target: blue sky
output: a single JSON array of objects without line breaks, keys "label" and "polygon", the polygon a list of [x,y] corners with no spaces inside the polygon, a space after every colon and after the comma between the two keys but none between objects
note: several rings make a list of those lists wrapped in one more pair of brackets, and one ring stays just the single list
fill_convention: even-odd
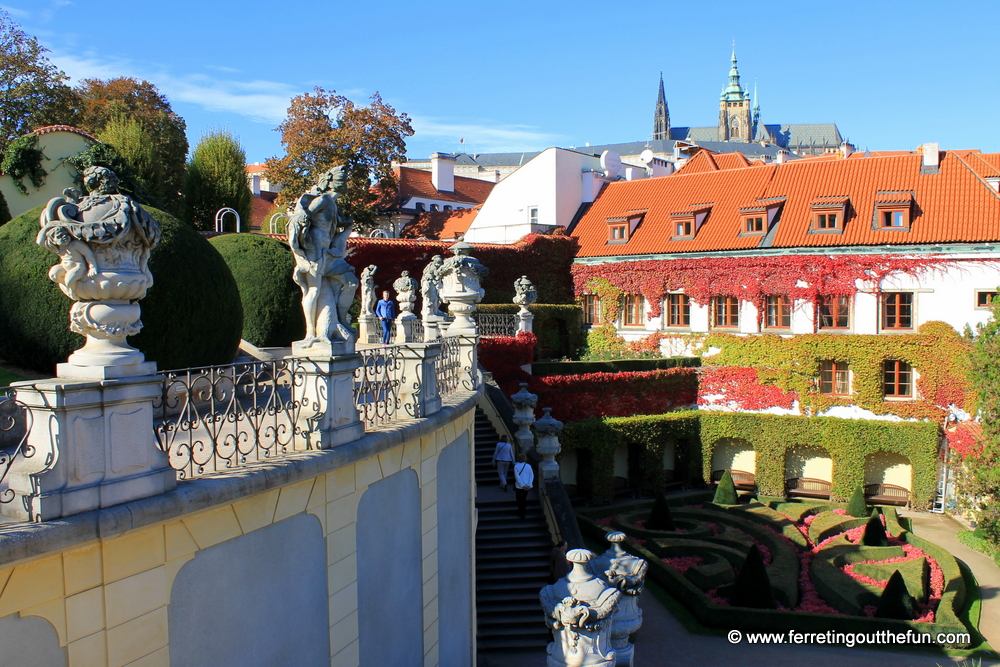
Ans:
[{"label": "blue sky", "polygon": [[180,0],[164,3],[99,0],[5,0],[4,9],[50,50],[50,59],[73,78],[133,76],[154,82],[186,120],[192,147],[207,130],[226,127],[239,136],[252,163],[282,152],[277,127],[291,97],[321,85],[361,102],[377,90],[389,104],[411,116],[416,134],[407,144],[410,156],[457,150],[487,152],[643,140],[650,135],[658,74],[663,71],[672,125],[715,125],[734,38],[744,85],[759,88],[763,120],[768,123],[834,122],[861,149],[904,150],[934,140],[944,148],[979,148],[987,152],[1000,151],[996,117],[1000,102],[1000,80],[995,45],[1000,6],[998,2],[811,2],[570,2],[512,0],[504,3],[364,1],[319,3],[305,0],[224,2]]}]

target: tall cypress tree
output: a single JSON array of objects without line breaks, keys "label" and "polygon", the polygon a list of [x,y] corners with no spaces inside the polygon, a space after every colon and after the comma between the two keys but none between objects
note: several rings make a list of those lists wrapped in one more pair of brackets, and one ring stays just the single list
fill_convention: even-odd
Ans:
[{"label": "tall cypress tree", "polygon": [[[197,229],[207,231],[213,230],[216,213],[223,208],[233,208],[240,216],[242,229],[248,232],[251,220],[251,203],[252,197],[245,172],[246,162],[245,152],[238,140],[225,130],[210,133],[203,137],[195,149],[188,165],[185,186],[185,220]],[[235,219],[230,215],[225,218],[226,231],[235,231]]]}]

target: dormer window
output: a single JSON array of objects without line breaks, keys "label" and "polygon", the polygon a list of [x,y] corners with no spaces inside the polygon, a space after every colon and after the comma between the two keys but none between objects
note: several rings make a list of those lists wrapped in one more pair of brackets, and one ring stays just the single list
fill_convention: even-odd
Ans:
[{"label": "dormer window", "polygon": [[814,199],[810,206],[811,221],[810,226],[810,233],[831,233],[838,234],[843,233],[848,203],[848,198],[839,196],[825,196]]},{"label": "dormer window", "polygon": [[911,192],[881,191],[876,194],[873,228],[888,231],[906,231],[910,230],[913,196]]},{"label": "dormer window", "polygon": [[672,240],[689,240],[694,238],[700,228],[704,223],[710,211],[711,204],[699,204],[691,206],[697,210],[675,212],[670,214],[672,224],[674,233]]},{"label": "dormer window", "polygon": [[743,216],[743,230],[745,234],[763,234],[765,230],[765,216],[762,214],[753,214]]},{"label": "dormer window", "polygon": [[642,221],[643,214],[619,218],[607,218],[608,231],[607,244],[614,244],[627,243],[634,233],[636,229]]},{"label": "dormer window", "polygon": [[675,220],[675,237],[694,237],[694,218],[692,216]]}]

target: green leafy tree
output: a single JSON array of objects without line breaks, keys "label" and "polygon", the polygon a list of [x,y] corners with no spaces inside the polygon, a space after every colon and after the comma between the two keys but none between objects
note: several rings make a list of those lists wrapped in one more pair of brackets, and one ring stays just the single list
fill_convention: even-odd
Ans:
[{"label": "green leafy tree", "polygon": [[1000,303],[994,299],[990,319],[973,334],[971,382],[977,389],[977,402],[982,431],[977,447],[966,456],[956,471],[961,507],[975,511],[978,524],[977,530],[994,545],[1000,545],[1000,467]]},{"label": "green leafy tree", "polygon": [[881,547],[888,546],[887,534],[885,528],[882,523],[880,515],[877,509],[873,509],[872,513],[865,527],[861,542],[864,546]]},{"label": "green leafy tree", "polygon": [[879,599],[874,616],[878,618],[886,618],[902,620],[910,620],[915,617],[917,609],[916,603],[908,590],[904,579],[899,570],[895,570],[890,577]]},{"label": "green leafy tree", "polygon": [[646,522],[645,527],[652,530],[657,530],[674,531],[676,528],[666,497],[661,493],[657,495]]},{"label": "green leafy tree", "polygon": [[850,499],[846,510],[849,515],[858,518],[869,516],[865,497],[863,487],[859,486],[855,490]]},{"label": "green leafy tree", "polygon": [[97,137],[104,143],[112,146],[121,157],[132,167],[135,177],[150,195],[158,199],[162,196],[163,168],[158,148],[151,135],[145,130],[137,119],[123,115],[113,116]]},{"label": "green leafy tree", "polygon": [[733,585],[730,602],[733,606],[763,609],[775,609],[777,606],[765,564],[762,555],[755,543],[750,548]]},{"label": "green leafy tree", "polygon": [[26,34],[7,12],[0,10],[0,151],[4,150],[11,141],[37,128],[53,124],[72,124],[76,121],[78,101],[76,94],[67,84],[68,76],[51,63],[45,55],[49,51],[41,46],[36,38]]},{"label": "green leafy tree", "polygon": [[283,186],[277,201],[279,206],[287,205],[313,184],[321,173],[339,165],[346,165],[349,178],[345,195],[341,201],[345,212],[353,218],[358,229],[364,231],[378,226],[377,211],[395,197],[397,183],[390,163],[405,159],[405,139],[413,134],[409,117],[384,102],[376,92],[367,106],[358,105],[342,95],[316,87],[314,91],[293,98],[285,121],[278,127],[286,153],[285,157],[268,159],[266,175],[270,182]]},{"label": "green leafy tree", "polygon": [[[146,134],[144,141],[152,144],[156,151],[155,160],[160,163],[157,185],[150,188],[151,194],[170,212],[179,215],[183,208],[181,194],[184,183],[188,146],[185,121],[173,111],[168,101],[151,82],[125,77],[104,80],[84,79],[75,89],[80,101],[79,127],[99,136],[103,135],[111,124],[117,139],[122,139],[123,128],[113,128],[124,118],[135,120]],[[119,149],[126,155],[128,149]]]},{"label": "green leafy tree", "polygon": [[[213,230],[216,213],[223,208],[233,208],[240,216],[242,228],[249,231],[252,194],[249,188],[245,171],[246,155],[238,140],[227,131],[215,131],[204,136],[195,149],[188,167],[185,185],[185,219],[198,230]],[[225,220],[228,231],[235,231],[235,221],[230,214]]]},{"label": "green leafy tree", "polygon": [[720,505],[734,505],[738,503],[738,498],[736,489],[730,471],[726,470],[722,476],[714,494],[713,503]]}]

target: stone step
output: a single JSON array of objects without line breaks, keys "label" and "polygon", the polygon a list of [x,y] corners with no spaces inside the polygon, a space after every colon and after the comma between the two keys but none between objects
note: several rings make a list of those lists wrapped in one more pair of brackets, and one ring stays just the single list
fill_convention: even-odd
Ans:
[{"label": "stone step", "polygon": [[[550,635],[541,643],[534,636],[527,638],[501,637],[485,637],[477,638],[477,649],[483,652],[510,653],[524,652],[525,662],[537,660],[536,656],[544,656],[545,646],[552,640]],[[515,661],[512,665],[518,665]]]},{"label": "stone step", "polygon": [[477,633],[477,637],[489,636],[494,638],[519,636],[546,637],[551,637],[551,634],[545,625],[539,608],[539,620],[536,622],[529,621],[513,624],[507,626],[491,625],[484,629],[486,632],[481,631]]},{"label": "stone step", "polygon": [[494,579],[482,581],[477,581],[476,587],[477,591],[498,591],[514,593],[515,592],[533,592],[537,595],[541,588],[548,584],[548,572],[543,575],[528,577],[517,577],[516,585],[509,576],[504,579]]},{"label": "stone step", "polygon": [[[484,567],[482,571],[477,571],[477,582],[485,583],[503,580],[509,582],[513,577],[512,572],[515,572],[512,568],[497,565],[490,567]],[[516,570],[516,576],[518,580],[540,578],[547,579],[549,575],[549,568],[547,563],[540,566],[530,566],[521,567]]]}]

